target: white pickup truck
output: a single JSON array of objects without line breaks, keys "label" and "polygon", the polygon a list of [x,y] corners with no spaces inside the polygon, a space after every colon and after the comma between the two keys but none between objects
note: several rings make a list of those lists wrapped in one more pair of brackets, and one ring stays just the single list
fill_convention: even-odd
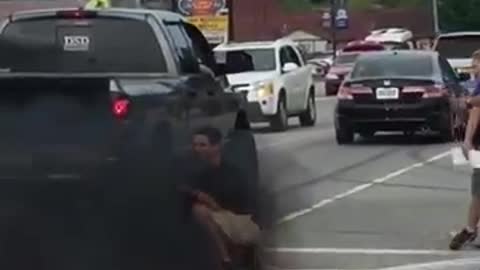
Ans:
[{"label": "white pickup truck", "polygon": [[473,31],[471,32],[455,32],[445,33],[438,36],[435,41],[432,49],[439,52],[444,57],[445,57],[458,74],[464,77],[469,77],[472,73],[472,55],[476,50],[480,48],[480,31]]},{"label": "white pickup truck", "polygon": [[277,131],[283,131],[288,129],[288,117],[298,117],[302,126],[313,126],[316,121],[315,88],[312,73],[312,67],[304,62],[302,56],[295,43],[289,40],[282,40],[263,42],[230,43],[218,45],[214,50],[218,62],[224,69],[233,91],[247,94],[249,119],[253,122],[270,122],[271,128]]}]

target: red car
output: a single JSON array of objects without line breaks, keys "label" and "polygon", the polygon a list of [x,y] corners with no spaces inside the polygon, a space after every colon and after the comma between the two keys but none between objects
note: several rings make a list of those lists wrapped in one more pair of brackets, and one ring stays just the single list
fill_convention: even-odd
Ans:
[{"label": "red car", "polygon": [[382,44],[377,42],[358,40],[360,41],[353,41],[348,43],[342,50],[342,52],[353,52],[372,51],[382,51],[388,49]]},{"label": "red car", "polygon": [[355,62],[358,56],[366,52],[377,51],[383,51],[387,49],[384,45],[376,42],[366,41],[352,41],[346,45],[336,57],[326,77],[325,83],[326,95],[337,95],[338,89],[344,78],[352,69]]}]

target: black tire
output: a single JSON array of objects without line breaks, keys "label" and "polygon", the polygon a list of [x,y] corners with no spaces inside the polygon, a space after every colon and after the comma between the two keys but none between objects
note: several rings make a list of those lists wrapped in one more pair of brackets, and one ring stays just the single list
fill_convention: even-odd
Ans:
[{"label": "black tire", "polygon": [[444,115],[443,119],[445,119],[441,122],[445,123],[445,125],[440,131],[440,136],[443,142],[452,142],[455,138],[455,118],[454,114],[449,111],[447,111]]},{"label": "black tire", "polygon": [[336,138],[337,144],[342,145],[346,144],[350,144],[354,142],[354,131],[348,128],[342,128],[340,129],[336,129]]},{"label": "black tire", "polygon": [[[223,154],[226,161],[236,166],[242,173],[245,178],[245,184],[248,185],[248,190],[254,195],[250,198],[258,202],[260,189],[259,178],[258,152],[257,151],[255,139],[253,134],[251,131],[243,130],[232,130],[227,136]],[[259,213],[254,213],[254,217],[258,217]],[[257,210],[260,207],[256,207]]]},{"label": "black tire", "polygon": [[277,111],[277,115],[273,116],[270,122],[270,125],[273,131],[284,131],[288,129],[288,113],[286,107],[286,101],[283,95],[281,95],[278,102],[277,107],[278,105]]},{"label": "black tire", "polygon": [[314,92],[310,91],[309,96],[307,102],[307,106],[306,111],[302,113],[299,117],[300,122],[301,126],[314,126],[316,122],[317,116],[315,98]]},{"label": "black tire", "polygon": [[330,88],[326,88],[325,93],[326,96],[333,96],[335,94]]},{"label": "black tire", "polygon": [[251,124],[248,118],[246,111],[242,110],[240,110],[237,114],[237,115],[234,128],[236,130],[251,130]]},{"label": "black tire", "polygon": [[232,130],[227,136],[225,145],[224,150],[224,155],[227,160],[230,161],[239,166],[239,167],[244,173],[248,175],[248,179],[254,180],[254,181],[258,180],[258,156],[255,139],[253,134],[251,131],[243,130]]},{"label": "black tire", "polygon": [[337,95],[338,89],[338,88],[333,85],[325,84],[325,92],[326,96],[332,96]]}]

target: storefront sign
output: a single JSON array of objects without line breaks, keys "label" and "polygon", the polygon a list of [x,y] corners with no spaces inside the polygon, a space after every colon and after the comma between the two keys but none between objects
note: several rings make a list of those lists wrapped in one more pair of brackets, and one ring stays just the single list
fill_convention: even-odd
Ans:
[{"label": "storefront sign", "polygon": [[220,13],[222,9],[226,9],[226,0],[178,0],[178,9],[183,15],[188,16],[196,16],[215,15]]},{"label": "storefront sign", "polygon": [[209,42],[214,44],[219,43],[225,42],[228,34],[228,15],[212,15],[210,16],[194,16],[188,17],[189,22],[193,24],[199,28],[205,36]]}]

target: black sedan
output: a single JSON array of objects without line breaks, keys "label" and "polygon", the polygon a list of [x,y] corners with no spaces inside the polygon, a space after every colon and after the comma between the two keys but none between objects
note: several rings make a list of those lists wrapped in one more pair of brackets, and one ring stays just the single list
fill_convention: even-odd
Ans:
[{"label": "black sedan", "polygon": [[342,144],[353,143],[355,132],[365,137],[373,136],[377,131],[402,131],[406,134],[412,134],[417,131],[421,130],[438,132],[448,142],[464,131],[467,117],[467,108],[461,98],[469,94],[460,83],[468,78],[459,77],[445,59],[435,52],[429,51],[386,51],[366,54],[359,57],[352,71],[342,84],[337,95],[338,100],[335,110],[335,126],[337,143]]}]

